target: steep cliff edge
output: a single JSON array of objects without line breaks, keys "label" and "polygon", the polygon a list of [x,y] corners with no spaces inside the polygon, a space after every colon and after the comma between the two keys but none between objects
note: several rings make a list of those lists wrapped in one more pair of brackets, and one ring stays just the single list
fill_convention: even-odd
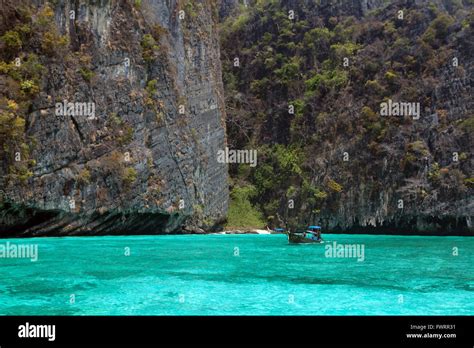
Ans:
[{"label": "steep cliff edge", "polygon": [[[235,189],[251,191],[250,200],[268,219],[270,224],[278,224],[277,214],[288,215],[291,223],[317,223],[329,232],[451,234],[474,234],[473,124],[474,16],[472,1],[348,1],[282,1],[248,1],[249,7],[236,6],[237,1],[228,1],[223,15],[229,14],[222,25],[222,50],[226,98],[229,147],[258,150],[257,168],[230,167]],[[382,104],[419,106],[419,113],[383,113]]]},{"label": "steep cliff edge", "polygon": [[13,1],[2,1],[0,24],[2,55],[0,83],[1,139],[1,181],[0,236],[9,236],[139,233],[162,233],[211,229],[226,218],[228,199],[227,166],[216,161],[216,152],[225,147],[225,113],[220,61],[219,40],[216,27],[218,11],[212,1],[147,0],[137,1],[106,0],[100,1]]}]

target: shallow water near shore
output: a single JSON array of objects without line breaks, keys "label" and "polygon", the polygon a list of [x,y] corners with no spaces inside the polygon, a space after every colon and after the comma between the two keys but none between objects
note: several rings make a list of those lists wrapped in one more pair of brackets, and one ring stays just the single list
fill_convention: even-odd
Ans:
[{"label": "shallow water near shore", "polygon": [[[285,235],[179,235],[175,236],[127,236],[3,239],[0,244],[38,244],[38,260],[33,263],[30,259],[0,258],[0,315],[474,315],[474,238],[462,237],[383,236],[361,235],[324,235],[327,244],[289,245]],[[358,257],[326,257],[326,248],[335,241],[339,244],[359,244],[364,247],[364,261],[358,261]],[[458,251],[458,256],[453,255],[453,248]]]}]

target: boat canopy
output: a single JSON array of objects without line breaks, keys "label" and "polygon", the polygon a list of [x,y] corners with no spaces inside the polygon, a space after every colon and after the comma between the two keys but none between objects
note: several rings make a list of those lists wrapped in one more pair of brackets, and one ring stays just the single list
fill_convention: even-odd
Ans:
[{"label": "boat canopy", "polygon": [[310,229],[321,229],[321,227],[319,226],[313,225],[311,226],[307,227]]}]

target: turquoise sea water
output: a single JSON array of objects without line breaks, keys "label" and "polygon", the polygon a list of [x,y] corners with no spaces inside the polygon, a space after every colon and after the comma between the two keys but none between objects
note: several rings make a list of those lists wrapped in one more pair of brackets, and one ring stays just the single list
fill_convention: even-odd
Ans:
[{"label": "turquoise sea water", "polygon": [[[0,258],[0,315],[383,315],[474,315],[474,238],[456,237],[382,236],[354,235],[325,235],[326,240],[349,244],[358,243],[364,246],[364,262],[353,258],[331,258],[325,256],[325,245],[288,245],[285,235],[183,235],[177,236],[79,237],[19,239],[0,240],[0,244],[34,243],[38,245],[38,262],[27,259]],[[458,248],[458,256],[453,256],[453,248]],[[76,301],[71,303],[73,293]]]}]

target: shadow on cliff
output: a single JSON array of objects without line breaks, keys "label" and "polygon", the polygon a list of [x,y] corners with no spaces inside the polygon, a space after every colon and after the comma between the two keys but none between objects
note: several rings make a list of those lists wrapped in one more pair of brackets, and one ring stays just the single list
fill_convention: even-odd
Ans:
[{"label": "shadow on cliff", "polygon": [[0,209],[0,238],[19,237],[62,236],[78,236],[85,235],[89,236],[110,235],[139,235],[162,234],[179,233],[187,217],[183,214],[158,211],[149,212],[127,211],[111,211],[101,214],[97,212],[90,214],[71,213],[60,210],[44,210],[6,202]]}]

